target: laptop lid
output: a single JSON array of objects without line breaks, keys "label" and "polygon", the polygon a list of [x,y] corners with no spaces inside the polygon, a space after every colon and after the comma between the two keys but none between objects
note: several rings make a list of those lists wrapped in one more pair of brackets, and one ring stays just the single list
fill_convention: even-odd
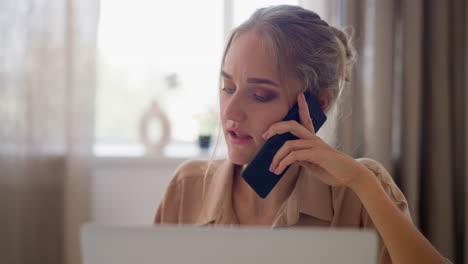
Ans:
[{"label": "laptop lid", "polygon": [[267,228],[221,228],[217,227],[167,226],[130,227],[106,226],[89,224],[82,227],[81,234],[82,258],[83,264],[125,264],[188,263],[213,264],[225,263],[242,264],[256,263],[281,264],[287,263],[355,264],[375,264],[377,260],[377,237],[374,232],[354,229],[294,228],[271,229]]}]

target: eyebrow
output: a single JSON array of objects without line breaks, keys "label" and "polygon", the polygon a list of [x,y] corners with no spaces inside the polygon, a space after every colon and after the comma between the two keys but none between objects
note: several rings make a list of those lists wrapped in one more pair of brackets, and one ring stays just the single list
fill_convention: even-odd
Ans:
[{"label": "eyebrow", "polygon": [[[275,82],[271,80],[262,78],[247,78],[247,82],[249,83],[258,84],[266,84],[271,85],[277,87],[279,87],[279,85]],[[223,71],[221,71],[221,75],[226,78],[231,80],[233,79],[232,76]]]}]

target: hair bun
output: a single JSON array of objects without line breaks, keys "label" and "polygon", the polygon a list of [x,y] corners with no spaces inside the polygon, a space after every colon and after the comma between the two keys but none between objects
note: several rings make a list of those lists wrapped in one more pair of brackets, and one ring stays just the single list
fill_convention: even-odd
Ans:
[{"label": "hair bun", "polygon": [[352,38],[336,27],[330,26],[336,37],[342,46],[345,60],[345,64],[346,68],[345,73],[345,80],[348,81],[350,80],[350,69],[356,60],[356,52],[354,47],[352,44]]}]

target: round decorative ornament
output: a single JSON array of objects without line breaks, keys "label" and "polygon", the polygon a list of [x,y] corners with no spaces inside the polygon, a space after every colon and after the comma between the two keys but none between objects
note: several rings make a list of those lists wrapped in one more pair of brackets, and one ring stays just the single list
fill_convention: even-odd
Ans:
[{"label": "round decorative ornament", "polygon": [[[139,128],[140,142],[144,145],[145,149],[145,153],[148,155],[157,155],[161,153],[164,148],[169,142],[171,133],[169,120],[166,114],[161,109],[156,101],[153,101],[150,106],[143,114],[140,120]],[[149,134],[151,122],[159,122],[161,134],[157,140],[153,140]]]}]

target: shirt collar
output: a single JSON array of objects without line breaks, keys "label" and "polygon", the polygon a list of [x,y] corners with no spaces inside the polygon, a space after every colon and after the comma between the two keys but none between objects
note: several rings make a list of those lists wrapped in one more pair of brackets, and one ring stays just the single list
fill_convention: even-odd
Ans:
[{"label": "shirt collar", "polygon": [[[298,170],[299,175],[294,189],[287,201],[286,201],[284,210],[280,210],[285,218],[284,225],[292,225],[297,222],[300,213],[315,217],[327,221],[331,221],[333,217],[332,194],[331,187],[322,182],[316,177],[312,175],[310,171],[302,167]],[[232,204],[232,186],[234,169],[235,165],[228,160],[214,161],[204,180],[205,192],[202,210],[195,225],[205,225],[220,222],[223,211],[229,203]]]},{"label": "shirt collar", "polygon": [[226,203],[231,202],[232,196],[232,192],[233,174],[235,165],[228,160],[218,160],[214,161],[211,161],[211,167],[207,168],[209,170],[204,179],[204,186],[205,190],[204,193],[202,210],[196,223],[196,225],[204,225],[216,222],[219,218]]},{"label": "shirt collar", "polygon": [[[310,170],[300,167],[299,176],[294,190],[287,202],[296,203],[300,213],[315,217],[327,221],[331,221],[333,217],[332,195],[331,186],[324,183],[315,176],[314,176]],[[294,209],[294,206],[289,207]]]}]

